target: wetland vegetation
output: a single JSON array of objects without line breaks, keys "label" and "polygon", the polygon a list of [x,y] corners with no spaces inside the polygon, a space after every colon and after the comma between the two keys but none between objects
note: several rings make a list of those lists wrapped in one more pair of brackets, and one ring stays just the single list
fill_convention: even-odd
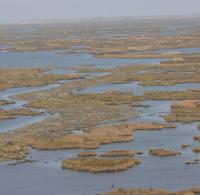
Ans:
[{"label": "wetland vegetation", "polygon": [[138,160],[133,158],[107,159],[101,158],[103,159],[91,158],[74,158],[76,159],[72,159],[64,160],[62,162],[62,168],[65,169],[70,169],[78,171],[87,171],[95,173],[102,172],[113,172],[125,170],[129,168],[133,167],[139,164],[141,162]]},{"label": "wetland vegetation", "polygon": [[[199,171],[200,135],[199,131],[200,113],[200,65],[199,18],[180,18],[169,21],[162,19],[148,21],[144,20],[116,21],[108,21],[103,24],[98,21],[82,25],[78,23],[57,25],[53,24],[38,25],[34,31],[21,33],[11,31],[7,25],[0,28],[0,45],[5,45],[1,49],[0,55],[7,52],[11,55],[21,55],[25,58],[25,52],[30,52],[34,61],[34,55],[43,56],[43,50],[51,56],[64,56],[72,61],[72,66],[56,64],[48,66],[29,67],[28,63],[26,67],[5,67],[0,61],[0,125],[7,130],[0,132],[0,169],[8,171],[8,164],[13,164],[10,169],[24,173],[23,168],[31,169],[32,173],[54,169],[58,178],[64,181],[68,181],[72,178],[77,181],[77,190],[68,184],[62,183],[62,187],[72,187],[75,193],[81,194],[83,189],[81,182],[89,184],[86,194],[104,193],[108,195],[129,194],[154,195],[192,195],[197,194],[198,188],[191,187],[199,185]],[[164,188],[169,191],[153,189],[134,189],[130,190],[116,189],[112,193],[107,185],[114,187],[116,182],[117,187],[130,188]],[[88,64],[81,61],[89,55],[91,59],[95,58],[99,64]],[[162,29],[163,23],[167,26],[176,27],[176,33],[171,33]],[[80,64],[73,65],[73,60],[79,56]],[[156,173],[163,171],[167,179]],[[192,27],[184,26],[185,22],[191,23]],[[132,63],[131,59],[137,59],[139,63]],[[118,24],[123,25],[119,30],[115,28]],[[176,26],[177,23],[183,23],[183,27]],[[122,63],[125,58],[130,63]],[[112,62],[107,65],[105,59]],[[95,176],[99,182],[95,183]],[[185,189],[189,190],[170,192]],[[30,27],[21,25],[19,27]],[[35,117],[39,118],[34,122]],[[16,126],[21,122],[20,127]],[[14,128],[8,125],[13,124]],[[26,40],[22,37],[26,35]],[[125,179],[124,183],[121,178]],[[100,30],[104,27],[104,31]]]}]

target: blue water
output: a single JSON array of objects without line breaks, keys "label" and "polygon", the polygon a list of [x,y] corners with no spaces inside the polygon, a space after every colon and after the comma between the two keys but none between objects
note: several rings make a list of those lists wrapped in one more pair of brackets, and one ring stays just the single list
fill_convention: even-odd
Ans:
[{"label": "blue water", "polygon": [[121,65],[140,64],[161,63],[159,62],[165,59],[121,59],[107,58],[109,59],[103,58],[97,58],[91,55],[86,53],[72,54],[58,54],[54,51],[38,51],[36,52],[0,52],[0,67],[32,67],[55,66],[53,67],[60,66],[65,66],[67,67],[85,65],[95,65],[95,67],[100,68],[112,68]]},{"label": "blue water", "polygon": [[141,95],[145,92],[150,91],[184,91],[190,89],[200,89],[200,83],[188,83],[178,84],[171,86],[148,86],[144,87],[138,84],[138,82],[131,82],[127,83],[111,84],[105,84],[91,87],[85,88],[84,88],[77,92],[84,93],[102,93],[113,90],[116,91],[124,91],[131,92],[137,95]]},{"label": "blue water", "polygon": [[[15,103],[11,104],[0,106],[0,109],[7,110],[11,110],[25,108],[26,102],[24,101],[14,99],[10,96],[14,96],[19,94],[28,93],[36,91],[46,90],[50,90],[52,89],[61,86],[58,84],[51,84],[49,85],[37,87],[26,87],[12,88],[2,91],[0,91],[0,99],[10,102],[14,102]],[[1,120],[0,123],[0,133],[4,133],[12,131],[16,129],[24,127],[26,125],[41,121],[47,118],[49,115],[46,111],[42,110],[41,111],[42,111],[41,115],[35,116],[19,116],[15,119],[5,120]],[[39,111],[41,110],[39,109],[33,109],[31,110]]]}]

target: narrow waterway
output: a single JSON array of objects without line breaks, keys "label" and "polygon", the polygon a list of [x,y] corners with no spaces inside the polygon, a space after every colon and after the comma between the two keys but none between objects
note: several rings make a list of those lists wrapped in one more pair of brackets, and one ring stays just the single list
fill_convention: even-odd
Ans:
[{"label": "narrow waterway", "polygon": [[[29,93],[39,91],[51,90],[52,89],[60,86],[60,84],[56,83],[57,84],[52,84],[44,86],[36,87],[26,87],[12,88],[2,91],[0,91],[0,96],[1,100],[8,101],[6,102],[11,102],[11,104],[0,106],[0,109],[7,110],[12,110],[16,109],[25,108],[26,104],[26,102],[24,101],[13,99],[12,96],[19,95],[25,93]],[[38,109],[30,108],[31,109],[34,111],[42,112],[40,113],[42,114],[35,116],[19,116],[15,119],[1,120],[0,123],[0,133],[4,133],[9,132],[16,129],[24,127],[26,125],[41,121],[48,117],[49,115],[46,111],[42,109]]]}]

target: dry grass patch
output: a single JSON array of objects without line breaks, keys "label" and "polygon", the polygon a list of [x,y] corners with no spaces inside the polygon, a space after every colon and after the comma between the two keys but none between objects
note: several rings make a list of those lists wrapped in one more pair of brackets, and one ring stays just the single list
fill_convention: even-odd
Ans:
[{"label": "dry grass patch", "polygon": [[[142,123],[138,125],[136,124],[128,124],[114,125],[108,126],[94,127],[89,129],[88,131],[81,135],[70,135],[58,136],[52,137],[48,136],[43,139],[41,136],[39,138],[36,133],[36,138],[30,139],[31,146],[34,148],[39,149],[49,150],[54,149],[62,149],[77,148],[90,149],[94,149],[98,148],[101,144],[108,144],[113,143],[126,142],[133,141],[134,138],[133,135],[134,130],[142,129],[143,130],[148,130],[157,129],[161,127],[161,125],[157,124],[155,124],[147,123],[143,124]],[[57,127],[55,125],[55,123],[53,127]]]},{"label": "dry grass patch", "polygon": [[0,71],[0,79],[1,77],[0,86],[0,90],[4,90],[9,88],[18,87],[25,87],[42,86],[47,85],[59,80],[67,80],[85,78],[81,76],[74,74],[45,74],[44,72],[48,71],[46,70],[48,69],[30,68],[26,68],[6,69],[1,68]]},{"label": "dry grass patch", "polygon": [[115,52],[105,53],[98,54],[95,56],[99,57],[108,58],[126,58],[137,59],[154,58],[163,58],[167,59],[172,58],[170,59],[176,58],[180,58],[181,60],[182,55],[179,53],[151,53],[147,51],[147,53],[113,53]]},{"label": "dry grass patch", "polygon": [[41,114],[43,113],[39,112],[33,111],[29,109],[25,109],[21,108],[23,109],[7,110],[0,110],[0,120],[13,119],[17,118],[17,116],[36,116]]},{"label": "dry grass patch", "polygon": [[113,150],[111,151],[110,151],[106,153],[99,155],[102,157],[126,157],[124,156],[128,157],[127,156],[131,157],[136,155],[140,155],[144,153],[142,151],[128,150]]},{"label": "dry grass patch", "polygon": [[0,148],[0,161],[13,160],[21,160],[25,158],[28,153],[28,147],[24,146],[26,145],[14,143],[10,141],[11,142],[8,142],[3,145],[1,143]]},{"label": "dry grass patch", "polygon": [[145,91],[144,96],[146,99],[155,100],[196,100],[200,99],[200,91],[199,89],[193,90],[195,89],[187,89],[189,90],[181,91],[165,91],[167,92],[161,91],[152,91],[146,92]]},{"label": "dry grass patch", "polygon": [[163,124],[158,123],[154,122],[152,123],[144,123],[134,124],[134,130],[161,130],[165,128],[165,125]]},{"label": "dry grass patch", "polygon": [[[18,98],[28,102],[28,106],[39,108],[43,108],[52,113],[59,113],[60,115],[61,126],[64,126],[64,130],[69,132],[74,129],[78,129],[87,128],[93,126],[97,126],[98,124],[102,124],[109,123],[109,121],[115,122],[128,120],[130,118],[134,118],[138,115],[133,107],[137,97],[129,93],[115,92],[109,92],[102,94],[76,94],[68,92],[65,92],[66,88],[64,86],[60,88],[49,92],[40,92],[29,94],[24,94],[16,98]],[[84,83],[84,81],[81,82]]]},{"label": "dry grass patch", "polygon": [[200,153],[200,146],[197,146],[192,149],[194,151],[192,152],[199,153]]},{"label": "dry grass patch", "polygon": [[150,154],[154,156],[164,157],[173,156],[179,155],[182,153],[175,151],[174,151],[163,149],[150,149],[149,151],[149,155]]},{"label": "dry grass patch", "polygon": [[171,105],[171,111],[172,113],[168,115],[164,116],[164,119],[168,122],[191,122],[200,121],[200,101],[198,100],[186,100],[182,101],[176,102]]},{"label": "dry grass patch", "polygon": [[[89,130],[82,134],[76,135],[70,134],[63,132],[64,127],[65,129],[65,124],[59,119],[52,117],[40,123],[36,123],[28,126],[24,128],[9,134],[1,135],[0,143],[6,148],[7,146],[4,141],[5,140],[11,141],[16,144],[23,143],[24,146],[29,147],[29,146],[35,149],[42,150],[68,149],[76,148],[89,149],[94,149],[98,148],[102,144],[106,144],[133,141],[134,138],[133,133],[137,125],[131,124],[127,124],[107,126],[95,127],[89,128]],[[141,151],[134,151],[134,154],[139,154]],[[121,155],[123,153],[121,150]],[[26,156],[26,153],[23,154]]]},{"label": "dry grass patch", "polygon": [[101,127],[91,128],[89,131],[82,135],[69,135],[54,137],[47,137],[43,139],[42,137],[34,138],[29,140],[32,147],[38,149],[44,149],[48,150],[53,149],[67,149],[74,148],[93,149],[97,148],[102,144],[107,144],[112,143],[125,142],[132,141],[133,139],[133,134],[132,136],[133,129],[132,125],[129,125],[125,124],[123,125],[117,125]]},{"label": "dry grass patch", "polygon": [[108,192],[103,195],[195,195],[195,191],[194,193],[193,189],[180,191],[176,192],[169,192],[164,190],[158,189],[132,189],[128,190],[122,189],[117,189],[112,192]]},{"label": "dry grass patch", "polygon": [[[175,33],[170,34],[168,30],[162,30],[163,24],[168,29],[170,21],[165,19],[153,20],[149,21],[145,20],[131,20],[123,19],[119,21],[106,21],[102,22],[94,21],[82,23],[63,23],[61,26],[55,25],[36,25],[37,30],[33,32],[15,32],[8,29],[1,30],[1,37],[0,41],[1,45],[8,45],[7,50],[12,51],[32,51],[65,50],[61,53],[69,53],[90,52],[95,55],[100,55],[104,57],[107,55],[132,52],[139,51],[144,51],[160,49],[175,48],[198,47],[200,46],[199,41],[199,35],[198,18],[185,18],[181,19],[175,19],[177,23],[185,21],[190,24],[194,24],[195,28],[192,28],[184,26],[185,35],[181,33],[180,29]],[[29,39],[24,39],[25,35]],[[104,31],[99,30],[104,28]]]},{"label": "dry grass patch", "polygon": [[107,159],[89,158],[73,158],[75,159],[63,160],[62,163],[62,168],[65,169],[70,169],[78,171],[84,171],[96,173],[103,172],[113,172],[125,170],[129,168],[133,167],[139,164],[141,162],[138,160],[133,158],[113,159]]},{"label": "dry grass patch", "polygon": [[200,83],[200,68],[199,63],[193,62],[192,58],[193,59],[200,55],[197,54],[197,55],[190,59],[190,61],[185,61],[184,56],[184,54],[182,60],[178,59],[174,61],[172,61],[164,62],[158,65],[152,64],[136,66],[126,66],[115,68],[112,72],[112,74],[106,77],[105,78],[106,82],[109,83],[117,83],[136,82],[143,86],[172,86],[177,84],[192,83]]}]

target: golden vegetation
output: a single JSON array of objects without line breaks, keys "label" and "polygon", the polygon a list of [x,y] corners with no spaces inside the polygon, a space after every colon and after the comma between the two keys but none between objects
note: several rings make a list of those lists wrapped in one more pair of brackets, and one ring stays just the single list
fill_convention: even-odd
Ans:
[{"label": "golden vegetation", "polygon": [[[35,132],[36,139],[30,139],[31,146],[34,148],[39,149],[48,149],[46,150],[55,149],[63,149],[74,148],[93,149],[97,148],[102,144],[125,142],[133,141],[134,137],[133,136],[133,132],[134,130],[138,130],[138,125],[140,128],[140,130],[149,130],[156,129],[158,128],[158,124],[146,123],[148,124],[131,124],[113,125],[98,127],[94,127],[89,129],[88,131],[81,135],[75,135],[55,136],[51,136],[52,133],[54,134],[59,133],[60,133],[59,129],[55,126],[60,124],[58,120],[56,121],[52,120],[45,123],[48,125],[47,128],[51,127],[54,131],[54,132],[51,132],[50,129],[46,129],[47,132],[44,132],[44,128],[43,128],[41,133],[45,133],[45,135],[48,131],[48,135],[43,139],[43,136],[38,136],[39,134],[38,129],[40,132],[40,125],[32,125],[33,132]],[[64,126],[59,126],[60,129]],[[43,127],[45,127],[44,124]]]},{"label": "golden vegetation", "polygon": [[22,144],[17,144],[10,141],[11,142],[6,142],[4,145],[0,144],[0,161],[13,160],[20,160],[25,158],[28,153],[28,147],[27,147]]},{"label": "golden vegetation", "polygon": [[158,189],[132,189],[128,190],[122,189],[117,189],[112,192],[108,192],[103,195],[194,195],[196,194],[195,189],[183,190],[184,191],[173,192],[169,192],[164,190]]},{"label": "golden vegetation", "polygon": [[197,146],[192,149],[194,151],[192,152],[199,153],[200,153],[200,146]]},{"label": "golden vegetation", "polygon": [[0,120],[13,119],[17,118],[17,116],[34,116],[42,114],[41,112],[32,111],[32,110],[24,108],[20,108],[22,109],[6,110],[0,110]]},{"label": "golden vegetation", "polygon": [[[45,150],[66,149],[77,148],[90,149],[94,149],[98,148],[101,144],[105,144],[121,142],[126,142],[134,140],[133,134],[133,130],[138,129],[138,125],[130,124],[117,125],[97,127],[90,128],[89,130],[82,134],[78,135],[72,135],[70,134],[66,135],[62,135],[64,126],[60,126],[60,121],[55,118],[50,118],[44,122],[33,124],[28,126],[24,128],[19,131],[14,132],[7,135],[1,135],[0,143],[5,144],[3,140],[11,141],[20,145],[22,142],[25,147],[31,146],[33,148],[40,150]],[[137,154],[141,154],[141,151],[130,151],[129,156],[131,152],[132,153]],[[118,155],[122,155],[123,151],[116,151]],[[145,125],[145,128],[148,129],[148,125]],[[124,156],[126,152],[124,151]]]},{"label": "golden vegetation", "polygon": [[123,125],[117,125],[101,127],[91,128],[89,131],[82,135],[68,135],[56,137],[47,137],[43,138],[37,137],[37,139],[29,140],[31,141],[31,145],[33,148],[40,149],[44,149],[48,150],[53,149],[61,149],[78,148],[93,149],[97,148],[102,144],[107,144],[112,143],[123,142],[132,141],[133,139],[132,133],[134,128],[130,125],[125,125],[127,124]]},{"label": "golden vegetation", "polygon": [[[74,81],[63,85],[57,89],[54,89],[50,91],[43,91],[20,95],[15,97],[28,102],[27,106],[46,109],[50,113],[58,113],[58,116],[50,117],[42,122],[30,125],[8,135],[7,134],[8,140],[16,141],[15,137],[17,136],[17,141],[23,141],[26,145],[38,149],[59,149],[78,148],[93,149],[97,148],[102,144],[131,141],[134,139],[132,134],[134,130],[159,130],[167,127],[166,124],[151,123],[135,124],[126,124],[127,119],[134,118],[138,115],[134,110],[134,106],[138,106],[138,102],[145,99],[141,96],[136,96],[130,93],[120,92],[108,92],[101,94],[82,94],[72,93],[72,90],[79,89],[83,87],[95,85],[100,82],[101,83],[106,81],[103,79],[108,77],[104,77],[100,80],[95,78],[91,79],[87,79],[80,81]],[[82,129],[85,133],[78,135],[70,134],[77,129]],[[116,122],[121,122],[125,123],[121,125],[110,125],[106,126],[106,124],[114,123]],[[37,75],[39,70],[35,70]],[[102,127],[95,127],[99,125]],[[25,74],[27,70],[25,68]]]},{"label": "golden vegetation", "polygon": [[134,124],[134,130],[161,130],[165,128],[166,127],[165,124],[162,124],[154,122],[155,123],[142,123]]},{"label": "golden vegetation", "polygon": [[[45,109],[50,113],[58,113],[59,117],[51,117],[39,123],[28,126],[12,134],[10,140],[17,134],[19,139],[23,139],[27,146],[31,146],[37,149],[52,149],[75,148],[80,148],[93,149],[97,148],[102,144],[129,141],[133,140],[132,132],[135,130],[160,130],[166,128],[170,128],[175,127],[168,124],[149,123],[124,125],[116,127],[115,125],[106,127],[106,124],[111,124],[116,122],[125,123],[130,119],[132,119],[138,116],[134,109],[140,101],[151,99],[188,100],[195,100],[194,102],[190,101],[186,102],[188,106],[183,106],[185,103],[179,104],[176,106],[172,105],[172,110],[182,112],[185,110],[190,110],[196,106],[198,108],[197,100],[200,99],[200,90],[191,90],[176,92],[149,92],[144,94],[144,96],[137,96],[130,93],[113,91],[100,94],[79,94],[72,91],[91,86],[95,86],[100,84],[116,82],[124,82],[128,78],[141,79],[140,82],[147,82],[150,77],[146,74],[152,75],[152,72],[158,76],[154,76],[149,80],[153,81],[158,78],[162,78],[162,74],[167,74],[171,72],[177,73],[173,75],[185,75],[185,77],[192,72],[191,78],[196,69],[198,71],[198,65],[193,64],[188,66],[182,62],[171,63],[169,62],[161,65],[128,66],[114,69],[111,73],[111,75],[103,76],[99,80],[98,78],[86,79],[79,81],[74,81],[67,83],[56,89],[50,91],[36,92],[28,94],[23,94],[19,96],[15,97],[28,102],[28,106],[32,107]],[[43,70],[38,69],[34,69],[33,76],[23,79],[25,84],[27,79],[31,80],[33,79],[39,82],[44,84],[43,75],[40,82],[40,74],[43,74]],[[22,76],[33,70],[24,69],[24,73],[21,69],[14,80],[10,83],[17,83],[21,80]],[[78,135],[70,134],[77,129],[82,129],[85,133]],[[187,74],[177,74],[179,70],[187,72]],[[53,81],[56,75],[51,75],[49,81]],[[176,77],[169,77],[168,82],[172,78],[176,80]],[[140,71],[147,71],[144,73],[140,73]],[[104,126],[96,128],[99,125]],[[163,80],[167,79],[163,76]],[[29,129],[33,129],[30,133]],[[14,70],[12,74],[14,75]]]},{"label": "golden vegetation", "polygon": [[194,100],[184,100],[186,101],[182,101],[176,102],[171,105],[171,109],[172,113],[164,117],[167,122],[191,122],[200,121],[200,101]]},{"label": "golden vegetation", "polygon": [[144,94],[146,98],[146,99],[155,100],[196,100],[200,99],[200,91],[199,89],[193,90],[195,89],[189,89],[185,91],[171,91],[163,92],[159,91],[149,92],[145,92],[145,94]]},{"label": "golden vegetation", "polygon": [[[109,123],[109,121],[115,122],[122,121],[126,121],[130,118],[134,118],[138,115],[134,109],[134,102],[137,101],[137,97],[129,93],[115,92],[109,92],[102,94],[76,94],[68,92],[65,92],[66,88],[62,87],[64,88],[57,89],[50,92],[41,92],[18,96],[18,98],[28,101],[28,106],[39,108],[43,108],[52,113],[59,113],[60,115],[59,119],[56,123],[56,125],[62,126],[66,132],[78,129],[82,129],[101,124]],[[52,125],[56,128],[54,124]],[[51,125],[48,126],[51,128]]]},{"label": "golden vegetation", "polygon": [[113,172],[125,170],[129,168],[133,167],[139,164],[140,162],[139,160],[132,158],[125,158],[115,159],[117,158],[112,159],[108,159],[90,158],[73,158],[75,159],[63,160],[62,163],[62,168],[65,169],[71,169],[77,171],[85,171],[94,173],[105,172]]},{"label": "golden vegetation", "polygon": [[[123,55],[120,53],[128,53],[140,51],[144,51],[169,48],[199,47],[199,35],[198,18],[180,18],[175,20],[178,22],[185,22],[193,24],[196,28],[185,27],[184,32],[186,33],[181,33],[180,28],[176,33],[172,33],[167,30],[161,30],[163,25],[169,28],[168,20],[164,19],[154,20],[149,21],[143,19],[139,22],[136,20],[129,19],[113,21],[106,20],[102,23],[101,21],[92,21],[83,23],[63,23],[60,28],[58,25],[50,24],[52,25],[45,24],[36,26],[36,30],[32,32],[18,32],[8,29],[1,30],[1,36],[0,43],[7,46],[6,50],[13,51],[22,51],[61,50],[65,50],[61,53],[71,53],[90,52],[96,55],[105,57],[108,55]],[[23,39],[24,35],[29,39]]]},{"label": "golden vegetation", "polygon": [[144,153],[142,151],[128,150],[113,150],[111,151],[110,151],[106,153],[99,155],[102,157],[125,157],[129,156],[129,157],[137,155],[140,155]]},{"label": "golden vegetation", "polygon": [[198,83],[200,82],[200,78],[199,76],[200,72],[199,63],[194,60],[194,59],[199,58],[199,54],[193,55],[192,56],[194,57],[189,59],[184,56],[187,56],[191,54],[186,55],[182,54],[182,61],[178,60],[172,61],[161,62],[161,64],[155,64],[127,66],[122,66],[114,69],[110,75],[106,76],[105,76],[104,80],[105,79],[107,83],[116,83],[137,82],[143,86],[170,86],[178,84],[191,83]]},{"label": "golden vegetation", "polygon": [[106,53],[96,54],[96,57],[109,58],[129,58],[134,59],[151,58],[162,58],[166,59],[169,58],[171,59],[176,58],[181,60],[182,58],[182,54],[180,53],[175,53],[177,52],[171,53],[151,53],[151,51],[147,51],[144,53],[133,53],[135,52],[129,53],[120,52],[118,53],[119,52],[113,53],[115,52]]},{"label": "golden vegetation", "polygon": [[[101,94],[80,94],[75,93],[82,88],[104,84],[116,83],[137,82],[141,85],[146,86],[162,86],[173,85],[181,83],[187,83],[200,82],[200,77],[199,54],[184,54],[160,52],[156,53],[146,51],[158,49],[189,47],[199,47],[199,31],[195,31],[193,35],[165,35],[159,36],[137,35],[115,36],[104,39],[95,36],[96,29],[91,35],[89,31],[85,32],[82,28],[78,28],[77,38],[69,39],[65,39],[72,33],[67,31],[68,28],[62,29],[50,29],[45,27],[32,34],[45,35],[45,39],[31,38],[27,40],[12,40],[12,44],[8,39],[0,40],[0,43],[14,46],[9,50],[15,51],[66,49],[64,52],[72,51],[77,52],[70,47],[84,45],[94,55],[107,57],[112,56],[119,57],[146,58],[150,57],[161,58],[172,57],[177,59],[164,62],[160,64],[125,66],[112,69],[97,69],[94,67],[87,67],[75,68],[80,72],[110,72],[110,75],[85,79],[64,84],[60,88],[49,91],[26,94],[14,97],[27,101],[29,107],[33,107],[46,109],[49,113],[53,114],[57,113],[57,117],[51,117],[39,123],[31,125],[12,133],[8,135],[0,135],[2,146],[6,146],[3,140],[7,139],[12,140],[14,144],[24,143],[26,147],[31,146],[37,149],[90,148],[96,148],[103,144],[128,141],[133,141],[133,130],[160,130],[166,128],[173,128],[168,124],[149,123],[137,124],[127,124],[127,121],[138,116],[133,107],[139,106],[139,101],[150,100],[191,100],[189,101],[176,103],[172,105],[172,113],[164,118],[170,122],[178,121],[189,122],[199,120],[199,105],[197,100],[200,99],[200,90],[194,90],[167,92],[147,92],[142,96],[137,96],[130,93],[118,92],[108,92]],[[46,74],[47,69],[25,68],[9,69],[5,68],[0,70],[0,88],[1,90],[13,87],[34,86],[41,86],[56,82],[58,80],[62,80],[82,78],[80,75],[62,75]],[[30,114],[28,110],[13,111],[9,114],[1,110],[0,112],[5,113],[0,117],[14,117],[21,114],[23,115]],[[72,134],[76,129],[81,129],[85,133],[78,135]],[[139,54],[133,54],[134,51],[145,51],[145,53]],[[130,29],[132,25],[125,25],[126,29]],[[90,26],[90,30],[97,28],[94,26]],[[116,123],[125,123],[121,125],[112,125]],[[0,101],[0,105],[6,104]]]},{"label": "golden vegetation", "polygon": [[47,85],[59,80],[65,80],[78,79],[83,78],[83,77],[79,75],[67,74],[50,74],[44,73],[48,70],[47,69],[31,68],[12,68],[14,69],[8,68],[1,68],[0,71],[0,79],[1,77],[0,86],[0,90],[4,90],[9,88],[18,87],[25,87],[40,86]]},{"label": "golden vegetation", "polygon": [[175,151],[168,150],[162,149],[150,149],[149,151],[149,155],[150,154],[154,156],[164,157],[173,156],[179,155],[182,153]]}]

